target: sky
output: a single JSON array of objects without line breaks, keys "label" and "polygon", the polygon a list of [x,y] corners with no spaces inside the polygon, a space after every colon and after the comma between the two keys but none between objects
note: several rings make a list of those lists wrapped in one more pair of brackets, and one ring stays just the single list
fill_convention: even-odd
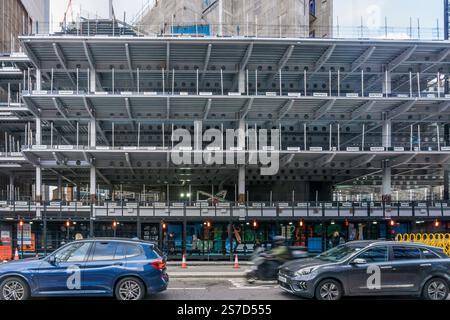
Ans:
[{"label": "sky", "polygon": [[[109,12],[108,8],[109,2],[108,0],[72,0],[73,17],[76,18],[81,8],[82,15],[87,17],[87,12],[91,15],[97,15],[101,17],[108,17]],[[126,12],[126,19],[129,23],[146,5],[153,4],[153,0],[113,0],[116,17],[121,20],[123,20],[124,12]],[[57,25],[63,21],[65,13],[68,7],[69,0],[50,0],[51,14],[53,18],[52,24],[54,29]],[[69,20],[71,20],[72,15],[72,11],[68,11]]]},{"label": "sky", "polygon": [[[417,18],[419,18],[422,30],[436,28],[437,18],[442,28],[443,26],[443,0],[334,0],[334,24],[338,21],[340,26],[360,26],[362,16],[364,25],[370,28],[376,28],[384,26],[386,16],[387,17],[388,25],[398,27],[409,28],[410,24],[410,18],[412,18],[415,29],[417,29]],[[141,11],[144,6],[153,4],[154,0],[113,0],[116,16],[118,19],[122,20],[125,12],[127,22],[131,22],[136,15]],[[108,17],[108,0],[72,0],[73,16],[76,18],[80,9],[85,17],[88,11],[92,16],[96,14],[102,17]],[[51,0],[51,5],[52,25],[55,26],[62,22],[69,0]],[[69,20],[72,14],[69,10]]]},{"label": "sky", "polygon": [[444,25],[444,0],[345,0],[334,0],[334,23],[343,26],[360,26],[362,16],[363,25],[371,29],[383,28],[387,18],[387,25],[396,28],[395,32],[404,32],[400,28],[409,29],[410,23],[412,19],[413,30],[417,30],[418,18],[422,34],[431,32],[432,28],[436,29],[438,19],[441,30]]}]

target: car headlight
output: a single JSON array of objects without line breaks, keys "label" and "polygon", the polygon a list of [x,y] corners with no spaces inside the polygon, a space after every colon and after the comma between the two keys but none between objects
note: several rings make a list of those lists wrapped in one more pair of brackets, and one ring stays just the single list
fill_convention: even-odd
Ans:
[{"label": "car headlight", "polygon": [[304,268],[297,271],[296,274],[298,276],[304,276],[313,274],[317,269],[317,267],[306,267],[308,268]]}]

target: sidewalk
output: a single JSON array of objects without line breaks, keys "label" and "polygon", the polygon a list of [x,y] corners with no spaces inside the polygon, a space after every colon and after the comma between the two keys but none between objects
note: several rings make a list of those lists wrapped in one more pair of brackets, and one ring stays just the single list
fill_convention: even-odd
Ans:
[{"label": "sidewalk", "polygon": [[239,269],[234,269],[234,263],[212,262],[213,263],[202,262],[199,264],[195,264],[195,262],[189,263],[188,261],[188,267],[185,269],[181,268],[181,263],[168,263],[168,271],[169,277],[174,278],[241,278],[245,276],[245,271],[249,269],[250,265],[249,263],[241,264]]},{"label": "sidewalk", "polygon": [[[228,266],[233,267],[234,265],[234,261],[230,262],[231,261],[191,261],[187,260],[188,266]],[[167,261],[167,266],[171,267],[172,266],[176,267],[177,266],[181,266],[182,261]],[[249,261],[239,261],[239,265],[244,266],[248,266],[253,264]]]}]

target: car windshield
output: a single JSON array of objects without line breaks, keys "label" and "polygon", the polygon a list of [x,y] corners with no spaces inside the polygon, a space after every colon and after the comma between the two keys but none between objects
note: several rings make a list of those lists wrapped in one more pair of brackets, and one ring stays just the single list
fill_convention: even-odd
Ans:
[{"label": "car windshield", "polygon": [[353,254],[361,250],[361,248],[353,246],[344,245],[340,245],[319,255],[317,258],[324,261],[329,261],[336,262],[341,261]]}]

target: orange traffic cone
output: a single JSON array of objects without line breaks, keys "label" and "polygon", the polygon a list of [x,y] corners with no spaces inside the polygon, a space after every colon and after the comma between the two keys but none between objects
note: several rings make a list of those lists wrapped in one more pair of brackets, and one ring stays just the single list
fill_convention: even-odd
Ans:
[{"label": "orange traffic cone", "polygon": [[182,263],[181,268],[187,268],[187,265],[186,258],[185,254],[183,254],[182,259]]},{"label": "orange traffic cone", "polygon": [[234,269],[238,269],[240,268],[238,259],[238,255],[236,253],[235,258],[234,265]]},{"label": "orange traffic cone", "polygon": [[17,261],[15,260],[19,260],[19,256],[18,249],[16,248],[14,256],[14,260]]}]

